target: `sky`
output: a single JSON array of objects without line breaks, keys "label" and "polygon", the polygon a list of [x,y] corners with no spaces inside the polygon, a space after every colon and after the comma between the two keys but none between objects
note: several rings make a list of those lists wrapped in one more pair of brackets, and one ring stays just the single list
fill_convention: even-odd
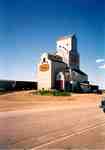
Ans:
[{"label": "sky", "polygon": [[60,37],[74,33],[76,34],[78,41],[78,50],[80,54],[80,60],[81,70],[85,72],[89,75],[89,82],[100,85],[101,88],[105,88],[105,0],[44,0],[0,0],[0,79],[19,80],[32,80],[36,81],[37,64],[40,60],[40,57],[43,52],[47,52],[51,53],[56,50],[56,40]]}]

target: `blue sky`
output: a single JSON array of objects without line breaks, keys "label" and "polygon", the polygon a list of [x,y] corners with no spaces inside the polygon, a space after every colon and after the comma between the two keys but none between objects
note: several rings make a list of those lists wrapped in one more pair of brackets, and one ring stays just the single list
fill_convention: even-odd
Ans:
[{"label": "blue sky", "polygon": [[101,87],[105,87],[105,26],[105,0],[55,0],[49,1],[51,0],[0,0],[0,79],[28,80],[36,80],[36,64],[39,62],[40,56],[43,52],[54,52],[56,48],[56,40],[61,36],[67,35],[75,32],[77,36],[78,40],[78,51],[80,52],[81,64],[81,70],[85,71],[89,76],[89,80],[93,83],[100,84]]}]

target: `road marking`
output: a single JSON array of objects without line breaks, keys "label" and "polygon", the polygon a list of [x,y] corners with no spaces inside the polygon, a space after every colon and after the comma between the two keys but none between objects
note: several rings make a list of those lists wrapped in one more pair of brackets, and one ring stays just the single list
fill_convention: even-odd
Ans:
[{"label": "road marking", "polygon": [[80,129],[75,133],[73,133],[69,135],[65,135],[65,136],[58,139],[53,140],[49,142],[43,144],[35,147],[29,150],[37,150],[41,148],[44,148],[46,146],[59,142],[63,141],[71,137],[82,134],[91,130],[96,129],[96,128],[101,126],[105,126],[105,122],[102,123],[104,124],[99,125],[101,124],[96,125],[95,123],[95,125],[91,125],[87,127],[84,129]]}]

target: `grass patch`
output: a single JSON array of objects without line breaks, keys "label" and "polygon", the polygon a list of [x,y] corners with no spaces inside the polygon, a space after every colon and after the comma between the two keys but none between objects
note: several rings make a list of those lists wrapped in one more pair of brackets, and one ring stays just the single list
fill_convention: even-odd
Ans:
[{"label": "grass patch", "polygon": [[44,96],[49,96],[53,95],[53,92],[51,91],[44,90],[40,90],[39,92],[38,90],[38,94]]},{"label": "grass patch", "polygon": [[54,91],[53,94],[53,96],[71,96],[71,93],[66,91]]},{"label": "grass patch", "polygon": [[46,90],[40,90],[32,93],[36,95],[47,96],[71,96],[71,93],[66,91],[60,91],[56,90],[52,91]]}]

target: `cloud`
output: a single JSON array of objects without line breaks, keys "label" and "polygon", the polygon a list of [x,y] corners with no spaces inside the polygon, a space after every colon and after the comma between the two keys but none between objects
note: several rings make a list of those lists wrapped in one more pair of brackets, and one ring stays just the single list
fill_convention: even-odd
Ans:
[{"label": "cloud", "polygon": [[104,64],[100,66],[99,65],[99,69],[105,69],[105,64]]},{"label": "cloud", "polygon": [[105,61],[105,59],[98,59],[97,58],[96,63],[100,63]]}]

